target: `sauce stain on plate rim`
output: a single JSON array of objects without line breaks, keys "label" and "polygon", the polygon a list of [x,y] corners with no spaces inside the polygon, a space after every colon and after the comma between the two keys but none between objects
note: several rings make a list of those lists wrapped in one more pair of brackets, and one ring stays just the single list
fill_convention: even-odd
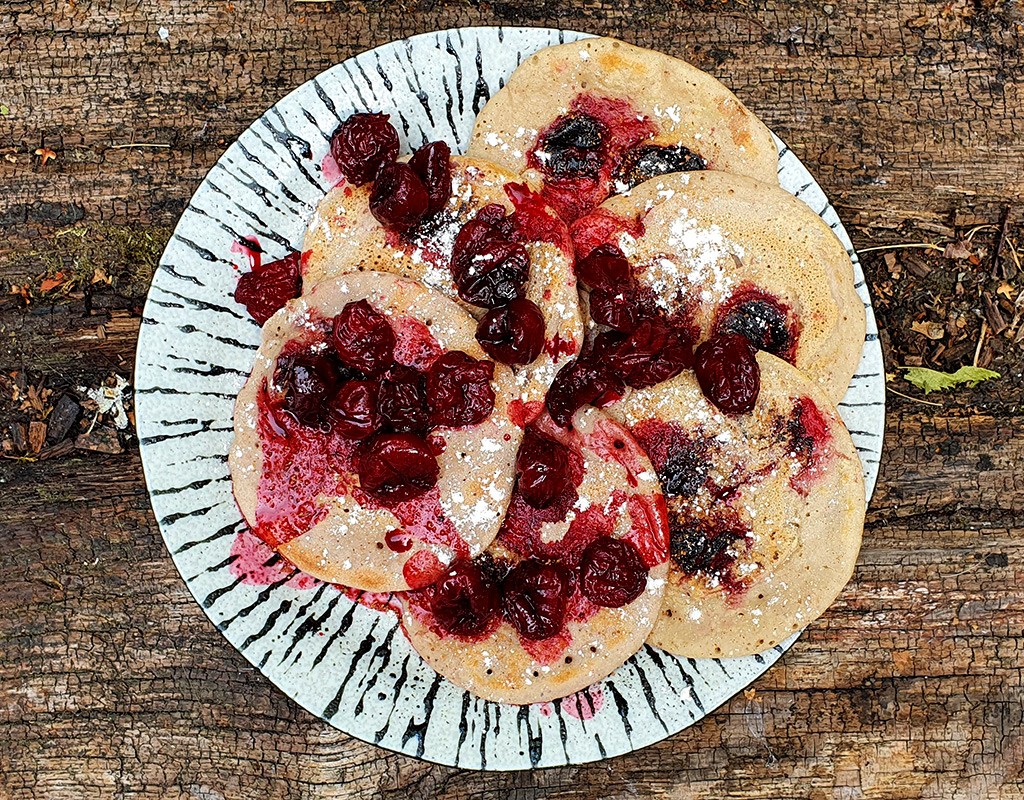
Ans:
[{"label": "sauce stain on plate rim", "polygon": [[[270,552],[253,544],[234,502],[227,465],[235,397],[250,371],[261,329],[232,298],[238,272],[250,268],[239,244],[256,236],[268,261],[300,247],[307,220],[333,180],[320,168],[334,127],[355,110],[391,112],[406,152],[435,137],[450,141],[455,152],[465,150],[476,113],[522,60],[542,47],[585,38],[589,34],[540,28],[480,27],[426,33],[363,52],[308,81],[268,110],[220,158],[187,205],[156,272],[142,319],[135,371],[140,449],[152,506],[175,566],[209,618],[239,652],[292,699],[339,730],[367,742],[428,761],[471,769],[508,770],[583,763],[616,756],[655,743],[697,722],[765,672],[799,635],[760,655],[724,660],[681,659],[647,645],[611,676],[577,695],[550,703],[519,707],[482,701],[436,675],[409,646],[385,597],[362,598],[299,574]],[[869,498],[876,482],[884,425],[884,368],[869,294],[852,243],[824,193],[793,153],[778,139],[780,184],[819,214],[844,244],[854,265],[856,288],[867,309],[867,333],[861,363],[839,410],[861,455]]]}]

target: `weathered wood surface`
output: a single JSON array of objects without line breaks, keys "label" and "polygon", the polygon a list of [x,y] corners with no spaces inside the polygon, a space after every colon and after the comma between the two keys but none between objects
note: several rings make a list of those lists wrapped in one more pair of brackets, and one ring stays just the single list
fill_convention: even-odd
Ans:
[{"label": "weathered wood surface", "polygon": [[[7,555],[0,563],[0,798],[528,798],[739,797],[784,798],[1024,798],[1024,588],[1024,447],[1020,347],[998,341],[999,388],[939,396],[937,407],[891,398],[883,466],[855,579],[836,604],[746,696],[740,695],[699,725],[647,750],[600,764],[529,773],[483,775],[424,764],[351,740],[299,709],[250,667],[209,624],[174,571],[150,513],[137,452],[108,456],[81,452],[39,463],[0,461],[0,531]],[[1021,9],[1016,2],[717,3],[462,3],[393,4],[266,2],[36,2],[7,0],[0,8],[0,132],[0,290],[39,283],[39,258],[25,256],[69,224],[168,226],[231,138],[287,91],[349,54],[410,33],[460,25],[504,23],[550,24],[609,33],[687,57],[724,78],[804,159],[847,220],[857,246],[951,236],[955,227],[993,222],[1024,195],[1024,65]],[[112,371],[129,376],[138,322],[137,299],[108,297],[84,317],[82,300],[47,301],[0,297],[0,372],[25,372],[54,386],[95,385]],[[895,325],[922,301],[897,290],[882,319]],[[872,282],[889,278],[877,255],[866,262]],[[8,402],[0,407],[0,422],[21,418]],[[44,166],[33,152],[43,146],[58,154]],[[894,336],[892,362],[909,353]],[[134,142],[168,147],[116,148]]]}]

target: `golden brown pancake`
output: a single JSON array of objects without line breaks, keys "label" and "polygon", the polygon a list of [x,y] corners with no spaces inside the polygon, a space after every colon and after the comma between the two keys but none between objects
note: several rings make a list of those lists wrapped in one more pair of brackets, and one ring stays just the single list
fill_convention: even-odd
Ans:
[{"label": "golden brown pancake", "polygon": [[364,300],[390,320],[398,338],[394,356],[400,363],[421,368],[443,351],[460,350],[477,359],[486,359],[474,338],[475,322],[446,297],[413,281],[388,274],[365,272],[323,281],[309,293],[290,302],[266,323],[253,369],[235,404],[235,440],[228,454],[235,497],[243,516],[254,532],[300,569],[323,580],[370,591],[400,590],[423,585],[437,578],[456,556],[474,557],[490,544],[501,525],[514,482],[514,460],[523,431],[509,419],[508,403],[513,394],[513,377],[509,369],[496,363],[492,385],[496,397],[493,413],[481,423],[463,428],[436,428],[429,439],[436,445],[440,473],[435,487],[420,497],[399,503],[375,501],[360,490],[352,462],[358,446],[333,432],[327,434],[268,411],[278,356],[295,348],[324,347],[330,322],[349,302]]},{"label": "golden brown pancake", "polygon": [[582,329],[575,278],[572,268],[573,250],[567,228],[515,174],[485,160],[451,156],[453,192],[446,209],[402,235],[386,229],[370,214],[368,202],[371,185],[356,187],[343,182],[328,193],[317,208],[308,227],[303,246],[303,284],[307,291],[321,280],[349,272],[367,270],[393,273],[416,280],[450,297],[479,319],[484,310],[463,302],[457,295],[450,269],[453,244],[460,228],[485,206],[498,203],[510,214],[518,210],[521,218],[543,223],[525,227],[522,234],[530,260],[530,278],[525,296],[539,306],[546,320],[545,347],[539,357],[525,368],[515,368],[519,396],[526,401],[542,399],[558,367],[575,355],[582,344]]},{"label": "golden brown pancake", "polygon": [[544,194],[569,222],[614,195],[650,176],[680,170],[706,167],[777,183],[778,152],[770,132],[721,82],[684,61],[609,38],[592,38],[539,50],[522,64],[478,115],[468,152],[471,156],[490,159],[544,187]]},{"label": "golden brown pancake", "polygon": [[583,467],[575,501],[561,521],[544,522],[549,516],[530,509],[516,493],[501,534],[488,552],[497,560],[514,563],[528,553],[577,569],[580,552],[597,537],[624,538],[635,545],[648,568],[646,588],[635,600],[617,608],[600,607],[582,595],[579,589],[569,598],[565,633],[537,641],[524,640],[513,626],[502,618],[484,635],[470,640],[446,633],[433,617],[426,596],[432,589],[401,595],[404,611],[401,624],[416,650],[438,672],[457,685],[492,701],[520,704],[539,702],[571,694],[607,676],[637,651],[652,628],[660,607],[666,575],[666,521],[658,481],[647,458],[622,427],[594,408],[578,412],[572,432],[557,427],[545,415],[536,423],[544,434],[568,446],[579,457]]},{"label": "golden brown pancake", "polygon": [[766,650],[809,624],[826,610],[851,577],[860,546],[866,504],[861,463],[852,441],[826,394],[788,364],[766,353],[758,353],[762,389],[752,412],[733,416],[723,414],[704,397],[692,372],[685,372],[664,384],[633,392],[606,411],[632,431],[657,470],[668,505],[671,536],[670,572],[663,609],[649,641],[675,654],[694,658],[742,656]]},{"label": "golden brown pancake", "polygon": [[747,334],[757,347],[786,359],[824,388],[834,403],[841,400],[860,360],[865,334],[865,309],[855,290],[852,264],[844,247],[825,222],[803,203],[777,186],[725,173],[707,171],[666,175],[639,185],[627,195],[610,198],[597,211],[571,226],[580,258],[598,244],[615,243],[627,257],[648,299],[689,330],[698,342],[722,330]]}]

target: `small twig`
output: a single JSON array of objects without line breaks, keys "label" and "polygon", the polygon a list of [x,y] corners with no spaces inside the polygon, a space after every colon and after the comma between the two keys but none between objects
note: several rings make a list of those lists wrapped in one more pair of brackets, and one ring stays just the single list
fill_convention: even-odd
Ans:
[{"label": "small twig", "polygon": [[[1010,206],[1006,206],[1004,209],[1000,219],[996,241],[994,246],[991,264],[991,275],[994,279],[999,275],[1000,256],[1005,242],[1009,220]],[[1007,270],[1002,270],[1002,277],[1007,278]]]},{"label": "small twig", "polygon": [[170,144],[158,143],[123,143],[125,144],[110,145],[107,149],[118,149],[143,148],[166,149],[170,147]]},{"label": "small twig", "polygon": [[932,250],[940,252],[944,252],[944,248],[932,243],[909,243],[907,244],[899,244],[875,246],[858,250],[858,254],[876,251],[899,249],[917,249]]},{"label": "small twig", "polygon": [[993,230],[997,229],[997,225],[993,224],[983,224],[972,227],[965,235],[964,240],[970,242],[977,233],[983,230],[987,230],[991,229]]},{"label": "small twig", "polygon": [[896,395],[915,402],[931,406],[942,407],[942,403],[937,403],[913,397],[902,393],[890,387],[886,387],[888,391]]},{"label": "small twig", "polygon": [[977,367],[980,355],[988,330],[988,325],[987,320],[982,320],[982,323],[979,337],[973,359],[972,366]]}]

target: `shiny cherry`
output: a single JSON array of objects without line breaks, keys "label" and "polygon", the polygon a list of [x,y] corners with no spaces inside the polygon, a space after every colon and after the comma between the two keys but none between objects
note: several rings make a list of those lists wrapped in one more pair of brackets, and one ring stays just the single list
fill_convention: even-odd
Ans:
[{"label": "shiny cherry", "polygon": [[433,215],[442,210],[447,204],[452,192],[451,167],[450,157],[451,153],[449,145],[441,140],[425,144],[415,152],[409,162],[409,166],[426,188],[429,201],[426,215]]},{"label": "shiny cherry", "polygon": [[580,589],[584,596],[596,604],[605,607],[618,608],[631,602],[641,595],[646,588],[648,571],[635,547],[627,541],[604,536],[592,542],[583,553],[580,563]]},{"label": "shiny cherry", "polygon": [[374,497],[387,501],[407,501],[428,491],[436,484],[439,472],[437,460],[428,443],[422,438],[412,434],[401,433],[380,435],[370,440],[357,459],[357,469],[362,490]]},{"label": "shiny cherry", "polygon": [[340,361],[347,366],[366,375],[378,375],[389,369],[394,360],[393,355],[396,339],[394,331],[387,317],[377,311],[365,300],[348,303],[333,321],[333,342]]},{"label": "shiny cherry", "polygon": [[713,404],[726,413],[736,414],[750,412],[755,406],[760,390],[760,372],[754,347],[745,336],[738,334],[718,334],[698,347],[695,354],[695,373],[702,392]]},{"label": "shiny cherry", "polygon": [[572,572],[561,564],[544,562],[529,557],[513,568],[505,578],[502,585],[502,611],[505,618],[524,639],[535,640],[546,639],[563,631],[567,602],[575,590],[575,579]]},{"label": "shiny cherry", "polygon": [[619,248],[613,244],[603,244],[592,249],[587,256],[576,262],[575,271],[578,280],[592,289],[616,290],[632,282],[631,268],[629,263]]},{"label": "shiny cherry", "polygon": [[532,427],[527,429],[517,455],[516,466],[518,481],[517,488],[526,503],[535,508],[541,509],[549,507],[557,498],[573,490],[573,485],[569,462],[569,450],[562,444],[541,434]]},{"label": "shiny cherry", "polygon": [[365,439],[377,432],[381,425],[380,417],[377,411],[378,389],[376,382],[357,380],[349,380],[342,385],[330,402],[330,417],[334,430],[347,438],[357,440]]},{"label": "shiny cherry", "polygon": [[396,363],[382,378],[379,385],[378,412],[384,425],[392,430],[400,432],[427,431],[431,425],[423,372]]},{"label": "shiny cherry", "polygon": [[327,403],[335,391],[339,381],[339,374],[336,366],[328,358],[311,353],[279,358],[274,377],[274,383],[283,390],[284,397],[283,408],[302,424],[309,426],[318,426],[325,420]]},{"label": "shiny cherry", "polygon": [[497,361],[512,365],[525,365],[535,360],[543,348],[545,337],[545,320],[539,307],[529,299],[519,298],[505,306],[488,311],[481,319],[476,329],[476,338],[483,350]]},{"label": "shiny cherry", "polygon": [[383,226],[399,231],[406,231],[421,221],[429,211],[430,199],[427,188],[408,164],[396,162],[385,166],[378,175],[370,192],[369,207],[372,214]]},{"label": "shiny cherry", "polygon": [[375,179],[382,168],[396,160],[399,148],[399,139],[395,129],[388,121],[388,115],[379,113],[356,113],[347,118],[333,133],[330,145],[331,153],[346,181],[359,186]]},{"label": "shiny cherry", "polygon": [[494,409],[495,395],[491,382],[494,371],[494,363],[489,361],[478,361],[462,351],[449,351],[436,359],[426,374],[426,395],[431,424],[436,426],[459,427],[478,424],[488,417]]},{"label": "shiny cherry", "polygon": [[279,260],[267,263],[239,276],[234,295],[235,300],[246,307],[252,318],[262,325],[289,300],[298,296],[301,291],[300,254],[296,251]]},{"label": "shiny cherry", "polygon": [[439,581],[423,590],[422,595],[428,608],[441,628],[449,634],[465,638],[479,637],[486,632],[500,613],[500,592],[489,574],[471,561],[461,558],[452,564],[446,574]]}]

